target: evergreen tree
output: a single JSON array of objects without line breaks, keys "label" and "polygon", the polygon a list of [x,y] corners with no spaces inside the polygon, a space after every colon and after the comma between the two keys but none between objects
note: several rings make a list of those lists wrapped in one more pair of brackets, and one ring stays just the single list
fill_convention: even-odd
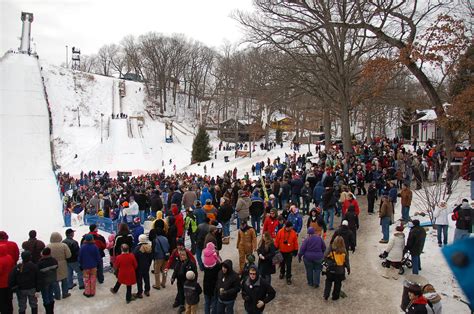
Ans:
[{"label": "evergreen tree", "polygon": [[192,161],[195,162],[201,162],[209,160],[212,149],[209,144],[210,140],[209,141],[209,136],[204,126],[201,125],[198,130],[198,132],[194,140],[192,150]]}]

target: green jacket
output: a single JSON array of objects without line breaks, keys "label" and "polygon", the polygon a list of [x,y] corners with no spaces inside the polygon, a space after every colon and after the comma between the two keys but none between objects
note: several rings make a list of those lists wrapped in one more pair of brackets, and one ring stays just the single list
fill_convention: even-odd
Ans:
[{"label": "green jacket", "polygon": [[197,229],[197,224],[196,219],[193,214],[188,214],[185,219],[185,230],[187,230],[191,232],[191,233],[195,233]]}]

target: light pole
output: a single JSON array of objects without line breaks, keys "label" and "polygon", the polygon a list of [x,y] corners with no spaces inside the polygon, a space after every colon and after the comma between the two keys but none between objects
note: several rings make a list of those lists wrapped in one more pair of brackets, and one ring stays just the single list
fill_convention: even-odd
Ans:
[{"label": "light pole", "polygon": [[104,114],[102,112],[101,114],[101,145],[103,142],[103,118]]},{"label": "light pole", "polygon": [[66,68],[68,68],[68,45],[64,46],[66,47]]}]

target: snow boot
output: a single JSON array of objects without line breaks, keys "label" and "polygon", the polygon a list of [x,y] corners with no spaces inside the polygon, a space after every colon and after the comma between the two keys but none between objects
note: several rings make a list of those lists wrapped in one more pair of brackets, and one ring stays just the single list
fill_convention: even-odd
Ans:
[{"label": "snow boot", "polygon": [[383,271],[382,277],[386,279],[389,279],[391,275],[391,269],[386,267],[385,267]]}]

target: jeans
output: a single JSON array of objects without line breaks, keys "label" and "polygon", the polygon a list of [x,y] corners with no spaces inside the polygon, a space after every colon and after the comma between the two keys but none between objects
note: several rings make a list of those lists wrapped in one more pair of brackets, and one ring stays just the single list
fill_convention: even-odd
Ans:
[{"label": "jeans", "polygon": [[402,206],[402,219],[406,221],[409,221],[410,217],[409,215],[410,207],[408,206]]},{"label": "jeans", "polygon": [[286,208],[286,204],[288,203],[288,199],[283,197],[281,199],[281,208],[282,210]]},{"label": "jeans", "polygon": [[454,239],[453,242],[464,239],[464,238],[468,238],[470,235],[469,231],[467,230],[460,229],[456,228],[455,231],[454,235]]},{"label": "jeans", "polygon": [[34,309],[38,307],[38,301],[36,296],[35,295],[36,289],[32,288],[34,289],[20,290],[17,291],[18,305],[18,310],[20,313],[26,311],[27,305],[26,307],[26,303],[28,300],[31,309]]},{"label": "jeans", "polygon": [[196,247],[196,257],[198,264],[199,267],[202,272],[204,270],[204,266],[202,260],[202,249],[198,247]]},{"label": "jeans", "polygon": [[389,239],[389,231],[391,219],[390,217],[384,217],[382,218],[381,219],[382,231],[383,235],[383,239],[384,241],[388,241]]},{"label": "jeans", "polygon": [[319,286],[320,284],[320,276],[322,265],[321,267],[322,259],[314,261],[308,261],[305,259],[303,259],[306,272],[307,281],[308,285],[313,286]]},{"label": "jeans", "polygon": [[292,252],[288,252],[290,253],[282,253],[283,259],[283,260],[280,264],[280,274],[284,277],[286,272],[286,278],[289,279],[292,277]]},{"label": "jeans", "polygon": [[217,302],[217,298],[215,295],[213,296],[204,295],[204,302],[205,300],[204,308],[205,314],[215,314],[216,312]]},{"label": "jeans", "polygon": [[413,264],[412,273],[414,274],[418,274],[421,269],[421,260],[419,255],[412,255],[412,266]]},{"label": "jeans", "polygon": [[53,289],[53,293],[54,297],[56,300],[60,300],[61,298],[61,290],[59,284],[59,282],[54,282],[53,284],[52,282]]},{"label": "jeans", "polygon": [[143,223],[146,219],[146,212],[144,210],[140,210],[139,213],[140,222],[143,224]]},{"label": "jeans", "polygon": [[43,304],[46,305],[53,303],[54,303],[54,296],[53,292],[54,290],[54,284],[58,282],[54,282],[41,289],[41,293],[43,301]]},{"label": "jeans", "polygon": [[[448,239],[448,225],[437,225],[437,234],[438,244],[442,244],[447,245]],[[441,233],[443,233],[443,242],[442,240]]]},{"label": "jeans", "polygon": [[67,264],[68,274],[68,288],[71,289],[73,288],[73,282],[74,284],[73,276],[73,272],[76,272],[79,285],[80,289],[84,287],[83,274],[80,268],[79,262],[72,262],[74,263],[69,263]]},{"label": "jeans", "polygon": [[[143,273],[137,272],[136,277],[137,275],[137,292],[138,294],[142,294],[144,290],[145,292],[149,292],[150,290],[150,278],[149,271],[145,272],[147,273]],[[145,289],[143,290],[143,282],[145,285]]]},{"label": "jeans", "polygon": [[97,280],[101,285],[104,281],[104,277],[103,260],[101,256],[101,258],[97,268]]},{"label": "jeans", "polygon": [[256,231],[257,236],[259,233],[260,235],[261,216],[256,216],[252,215],[251,218],[251,222],[252,226]]},{"label": "jeans", "polygon": [[330,230],[333,230],[334,228],[334,218],[335,210],[334,208],[330,208],[326,210],[325,209],[323,213],[324,215],[324,220],[326,224],[327,225],[328,225]]},{"label": "jeans", "polygon": [[225,237],[229,237],[230,235],[230,220],[226,222],[224,222],[222,223],[223,227],[223,236]]},{"label": "jeans", "polygon": [[[222,301],[219,299],[218,298],[217,307],[217,313],[222,314],[233,314],[234,312],[234,306],[235,300],[231,301]],[[224,302],[226,303],[223,303]]]}]

